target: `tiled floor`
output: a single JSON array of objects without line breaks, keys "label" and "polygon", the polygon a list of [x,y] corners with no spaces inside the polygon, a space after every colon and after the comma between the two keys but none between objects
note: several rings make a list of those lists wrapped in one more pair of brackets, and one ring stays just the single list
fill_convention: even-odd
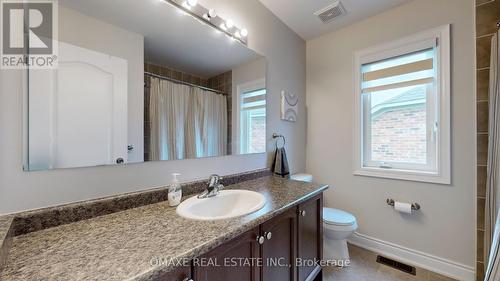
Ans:
[{"label": "tiled floor", "polygon": [[416,276],[405,273],[376,262],[376,254],[361,248],[349,244],[349,248],[351,259],[351,264],[349,267],[341,268],[332,267],[324,268],[323,279],[325,281],[454,281],[456,280],[419,268],[416,269]]}]

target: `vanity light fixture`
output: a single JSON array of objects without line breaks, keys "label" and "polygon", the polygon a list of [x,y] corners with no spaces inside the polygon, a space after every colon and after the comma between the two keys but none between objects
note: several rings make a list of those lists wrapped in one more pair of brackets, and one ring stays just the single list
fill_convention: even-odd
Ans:
[{"label": "vanity light fixture", "polygon": [[244,44],[245,46],[247,43],[247,38],[248,32],[245,28],[241,28],[237,27],[232,19],[228,19],[226,20],[217,15],[216,11],[213,9],[208,9],[197,3],[200,0],[162,0],[168,3],[186,13],[192,16],[206,24],[211,26],[216,29],[224,33],[232,39]]}]

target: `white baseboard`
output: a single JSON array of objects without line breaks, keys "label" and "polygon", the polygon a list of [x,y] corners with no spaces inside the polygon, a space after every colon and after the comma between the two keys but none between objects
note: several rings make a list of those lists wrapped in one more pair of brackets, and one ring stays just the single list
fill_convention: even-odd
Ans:
[{"label": "white baseboard", "polygon": [[347,241],[352,244],[380,254],[414,266],[429,270],[433,272],[441,274],[448,277],[463,281],[475,281],[475,268],[435,256],[381,240],[362,234],[356,232]]}]

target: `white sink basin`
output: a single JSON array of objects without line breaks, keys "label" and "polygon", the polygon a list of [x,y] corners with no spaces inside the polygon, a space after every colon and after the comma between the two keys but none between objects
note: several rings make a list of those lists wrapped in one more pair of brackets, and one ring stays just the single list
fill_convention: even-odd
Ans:
[{"label": "white sink basin", "polygon": [[177,214],[185,218],[197,220],[212,220],[227,219],[236,217],[246,215],[259,210],[265,205],[265,198],[261,193],[245,190],[223,190],[216,196],[202,199],[198,199],[196,195],[186,200],[179,205],[176,210]]}]

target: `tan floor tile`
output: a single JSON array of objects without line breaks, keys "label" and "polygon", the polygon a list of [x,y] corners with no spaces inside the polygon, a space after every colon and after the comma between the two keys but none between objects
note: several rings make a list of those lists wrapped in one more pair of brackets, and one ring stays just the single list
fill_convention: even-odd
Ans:
[{"label": "tan floor tile", "polygon": [[435,273],[430,273],[429,280],[430,281],[456,281],[455,279],[451,278]]},{"label": "tan floor tile", "polygon": [[406,273],[400,271],[376,262],[376,254],[372,252],[349,244],[349,248],[351,259],[351,266],[342,268],[328,267],[323,269],[323,280],[326,281],[453,281],[455,280],[420,268],[416,268],[416,276]]}]

